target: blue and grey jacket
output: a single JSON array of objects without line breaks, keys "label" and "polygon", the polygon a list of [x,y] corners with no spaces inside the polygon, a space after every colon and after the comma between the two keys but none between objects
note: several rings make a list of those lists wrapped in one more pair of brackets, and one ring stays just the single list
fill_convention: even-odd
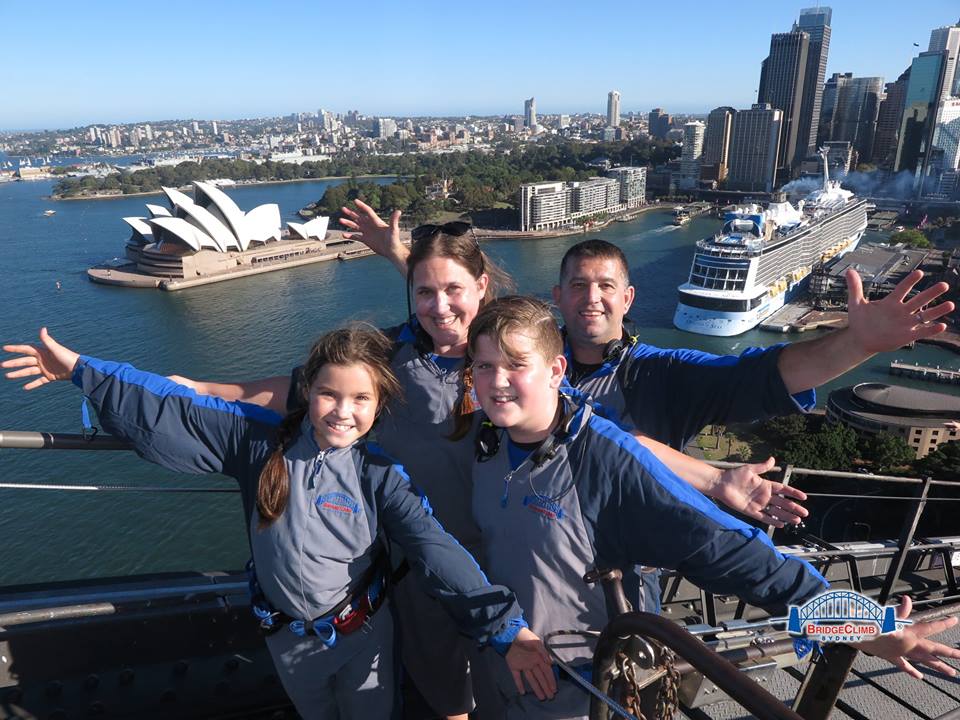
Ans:
[{"label": "blue and grey jacket", "polygon": [[[540,635],[558,629],[601,629],[608,621],[601,587],[586,585],[582,575],[594,568],[620,568],[628,571],[638,564],[676,569],[693,582],[715,593],[735,595],[777,614],[785,613],[788,604],[798,604],[822,591],[828,584],[807,562],[780,555],[763,532],[729,516],[667,468],[630,435],[594,413],[586,401],[574,393],[561,395],[566,414],[556,437],[556,453],[535,467],[532,454],[514,468],[505,431],[499,430],[501,441],[493,456],[479,456],[474,466],[473,512],[482,534],[481,560],[491,580],[511,587],[524,607],[532,630]],[[586,659],[589,651],[572,652],[571,660]]]},{"label": "blue and grey jacket", "polygon": [[[463,375],[464,359],[438,359],[430,352],[430,337],[419,328],[415,316],[406,323],[383,331],[394,343],[390,365],[402,388],[402,396],[390,403],[380,417],[371,434],[383,449],[402,464],[415,484],[430,500],[435,513],[447,531],[472,553],[479,548],[479,532],[472,518],[469,503],[473,457],[472,445],[469,441],[453,442],[448,439],[454,429],[455,409],[464,392]],[[291,377],[291,390],[297,387],[301,368],[297,367]],[[291,394],[288,398],[288,411],[292,406],[296,397]]]},{"label": "blue and grey jacket", "polygon": [[[787,390],[777,366],[782,344],[766,348],[747,348],[739,356],[729,355],[721,356],[691,349],[661,349],[625,336],[622,347],[606,358],[600,368],[585,377],[569,377],[569,382],[592,399],[601,415],[618,423],[623,429],[638,432],[680,450],[706,425],[717,423],[749,422],[811,409],[815,406],[815,391],[811,389],[791,396]],[[565,352],[572,367],[572,353],[568,345]]]},{"label": "blue and grey jacket", "polygon": [[433,518],[427,500],[413,489],[405,472],[372,444],[361,441],[348,448],[319,450],[308,417],[283,457],[291,484],[287,508],[275,522],[261,528],[256,503],[260,472],[276,446],[276,429],[282,418],[271,411],[243,403],[227,403],[127,365],[81,356],[72,378],[93,404],[105,431],[131,442],[139,456],[170,469],[190,473],[222,473],[238,480],[258,579],[267,601],[291,617],[308,620],[323,616],[344,597],[370,567],[386,539],[400,546],[426,591],[440,601],[464,633],[503,652],[525,624],[513,593],[503,587],[491,586],[472,557]]}]

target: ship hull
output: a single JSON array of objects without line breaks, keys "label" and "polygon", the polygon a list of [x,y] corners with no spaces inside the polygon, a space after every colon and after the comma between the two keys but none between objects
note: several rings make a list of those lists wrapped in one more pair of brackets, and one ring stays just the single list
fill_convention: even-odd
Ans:
[{"label": "ship hull", "polygon": [[[756,308],[741,312],[734,312],[696,307],[686,304],[681,300],[678,304],[673,320],[674,326],[681,330],[704,335],[726,337],[738,335],[753,329],[791,302],[801,296],[809,284],[811,272],[807,274],[793,283],[783,292],[771,297],[766,293]],[[843,250],[837,253],[836,258],[856,249],[862,237],[862,231],[857,233]],[[681,293],[690,289],[696,289],[689,285],[683,285],[680,289]]]}]

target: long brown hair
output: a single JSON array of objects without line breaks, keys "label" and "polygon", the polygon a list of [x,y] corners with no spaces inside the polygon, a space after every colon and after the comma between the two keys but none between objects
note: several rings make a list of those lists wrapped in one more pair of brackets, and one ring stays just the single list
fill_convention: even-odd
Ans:
[{"label": "long brown hair", "polygon": [[377,393],[377,415],[391,401],[401,395],[401,388],[388,362],[392,344],[382,333],[369,325],[355,324],[327,333],[317,340],[311,349],[297,385],[298,407],[287,415],[277,429],[276,446],[260,473],[257,497],[257,507],[261,527],[269,525],[283,513],[288,502],[290,486],[284,455],[297,437],[303,420],[307,416],[309,390],[321,369],[327,364],[342,365],[363,365],[369,373]]},{"label": "long brown hair", "polygon": [[408,289],[412,288],[414,270],[420,263],[435,257],[448,258],[460,265],[477,281],[485,272],[490,279],[482,302],[486,303],[496,298],[499,293],[513,290],[513,282],[510,276],[490,259],[481,249],[472,229],[460,235],[453,235],[439,231],[412,242],[410,252],[406,260]]}]

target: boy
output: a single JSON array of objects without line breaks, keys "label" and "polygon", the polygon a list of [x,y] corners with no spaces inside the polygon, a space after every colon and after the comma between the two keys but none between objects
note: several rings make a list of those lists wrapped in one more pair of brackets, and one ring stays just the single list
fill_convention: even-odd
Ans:
[{"label": "boy", "polygon": [[[473,511],[482,535],[481,561],[492,581],[511,587],[528,613],[531,629],[540,636],[558,629],[600,629],[608,622],[601,588],[584,584],[582,576],[594,567],[629,567],[639,564],[676,569],[715,593],[740,595],[746,601],[779,614],[823,591],[828,584],[807,562],[780,555],[760,531],[730,517],[673,474],[631,436],[600,417],[573,391],[560,392],[566,368],[561,335],[548,307],[534,299],[514,296],[495,301],[482,309],[470,327],[469,346],[476,395],[489,422],[477,434],[477,461],[474,466]],[[956,623],[946,622],[914,625],[863,647],[904,667],[906,656],[953,674],[936,656],[960,658],[960,652],[922,638]],[[589,696],[572,683],[561,683],[554,701],[541,702],[517,695],[508,699],[508,717],[576,718],[588,715]],[[575,665],[588,664],[593,652],[587,647],[570,647],[564,659]]]}]

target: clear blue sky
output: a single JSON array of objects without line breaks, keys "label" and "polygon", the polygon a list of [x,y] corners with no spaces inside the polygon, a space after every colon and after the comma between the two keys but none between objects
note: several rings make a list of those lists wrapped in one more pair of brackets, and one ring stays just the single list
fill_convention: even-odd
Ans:
[{"label": "clear blue sky", "polygon": [[[539,113],[604,111],[608,89],[621,90],[623,112],[662,106],[670,112],[703,112],[722,104],[746,108],[753,100],[771,32],[787,31],[805,3],[779,0],[648,2],[490,0],[464,3],[449,0],[408,3],[365,0],[358,2],[207,0],[149,2],[1,0],[0,13],[0,129],[66,128],[80,125],[172,119],[231,119],[327,109],[389,115],[448,115],[522,113],[524,97],[536,96]],[[958,22],[960,5],[956,0],[834,0],[833,35],[827,71],[896,78],[919,50],[926,50],[931,28]]]}]

